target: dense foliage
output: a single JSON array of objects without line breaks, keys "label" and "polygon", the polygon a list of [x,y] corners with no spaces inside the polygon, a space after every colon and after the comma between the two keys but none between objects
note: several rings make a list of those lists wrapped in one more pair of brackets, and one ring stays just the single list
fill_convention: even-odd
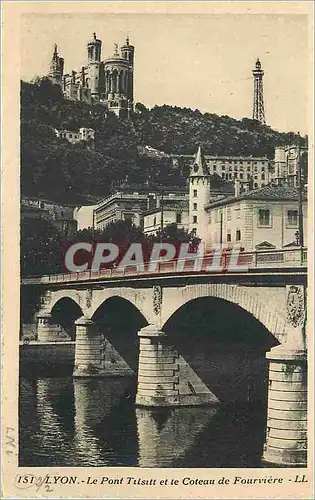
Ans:
[{"label": "dense foliage", "polygon": [[[132,243],[141,243],[143,254],[145,260],[150,257],[153,242],[168,242],[178,246],[181,242],[190,244],[192,252],[200,240],[192,234],[182,229],[178,229],[176,224],[170,224],[164,228],[163,233],[147,237],[140,228],[128,221],[119,221],[109,224],[103,231],[95,230],[91,228],[79,231],[70,238],[66,238],[55,228],[51,222],[43,218],[22,220],[21,235],[21,272],[23,276],[60,273],[67,272],[64,263],[65,252],[70,245],[77,242],[115,243],[120,249],[119,255],[115,262],[105,267],[111,267],[119,262]],[[87,262],[87,256],[86,252],[76,254],[76,264],[81,264]]]},{"label": "dense foliage", "polygon": [[[44,196],[63,203],[76,203],[93,202],[109,193],[112,188],[123,182],[185,186],[187,174],[187,160],[180,159],[176,168],[168,156],[152,157],[139,155],[138,146],[148,145],[165,153],[194,154],[199,144],[203,145],[205,153],[230,155],[237,154],[273,156],[274,146],[295,142],[298,137],[292,133],[282,134],[247,118],[240,120],[208,113],[203,114],[197,110],[168,106],[155,106],[151,110],[138,103],[130,120],[120,120],[103,106],[65,100],[59,87],[54,85],[47,79],[42,79],[34,83],[21,82],[21,181],[22,195]],[[95,129],[95,145],[88,142],[71,144],[65,139],[57,138],[54,129],[78,130],[81,126]]]}]

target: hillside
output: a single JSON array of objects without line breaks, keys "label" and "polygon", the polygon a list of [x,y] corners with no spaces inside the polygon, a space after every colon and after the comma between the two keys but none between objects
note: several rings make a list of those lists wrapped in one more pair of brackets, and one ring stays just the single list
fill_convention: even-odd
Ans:
[{"label": "hillside", "polygon": [[[292,133],[280,133],[247,118],[240,120],[184,108],[168,106],[156,106],[150,109],[139,103],[135,106],[135,112],[130,120],[120,120],[100,105],[91,106],[85,103],[68,101],[63,98],[60,88],[51,84],[50,80],[44,79],[35,84],[21,82],[21,190],[23,195],[42,196],[65,203],[83,203],[106,196],[113,188],[123,182],[143,184],[185,185],[188,171],[187,161],[180,162],[176,170],[167,155],[159,157],[150,157],[139,153],[138,147],[148,145],[167,154],[195,154],[198,145],[202,144],[206,154],[267,156],[273,158],[274,146],[296,142],[297,136]],[[78,130],[81,126],[95,129],[95,145],[87,143],[70,144],[67,140],[57,138],[54,129]]]}]

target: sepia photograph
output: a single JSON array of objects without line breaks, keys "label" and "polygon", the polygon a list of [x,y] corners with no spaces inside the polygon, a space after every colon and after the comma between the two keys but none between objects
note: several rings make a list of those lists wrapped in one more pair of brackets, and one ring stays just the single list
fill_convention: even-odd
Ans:
[{"label": "sepia photograph", "polygon": [[[303,499],[311,481],[307,359],[312,341],[312,311],[308,311],[308,267],[313,246],[312,215],[312,118],[310,31],[311,8],[298,12],[299,2],[288,2],[288,13],[280,9],[246,9],[246,2],[206,2],[187,10],[183,2],[160,2],[134,3],[134,8],[120,7],[115,2],[60,2],[26,2],[18,17],[18,61],[13,78],[18,78],[16,185],[5,193],[15,205],[17,250],[15,300],[9,315],[16,317],[11,340],[16,383],[12,400],[18,427],[5,426],[6,445],[16,460],[11,483],[18,498],[30,495],[72,497],[80,484],[85,497],[99,497],[144,496],[183,498],[233,498],[233,488],[240,488],[238,498],[289,498],[299,490]],[[4,395],[10,393],[10,382],[5,376]],[[279,496],[270,496],[267,487],[276,487]]]}]

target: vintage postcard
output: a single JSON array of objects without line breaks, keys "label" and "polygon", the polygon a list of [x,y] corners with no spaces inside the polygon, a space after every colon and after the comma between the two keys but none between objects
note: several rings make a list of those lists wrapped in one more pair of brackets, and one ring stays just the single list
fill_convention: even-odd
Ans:
[{"label": "vintage postcard", "polygon": [[313,485],[313,212],[314,175],[313,2],[19,2],[3,1],[2,12],[2,498],[276,498],[312,498]]}]

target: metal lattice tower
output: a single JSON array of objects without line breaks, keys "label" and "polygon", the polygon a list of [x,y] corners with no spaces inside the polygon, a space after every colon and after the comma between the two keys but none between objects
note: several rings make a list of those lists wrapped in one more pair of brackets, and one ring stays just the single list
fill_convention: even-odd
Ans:
[{"label": "metal lattice tower", "polygon": [[254,70],[253,69],[254,83],[253,106],[253,119],[258,121],[264,124],[266,123],[265,116],[264,104],[263,93],[263,78],[264,72],[261,68],[261,62],[257,59]]}]

